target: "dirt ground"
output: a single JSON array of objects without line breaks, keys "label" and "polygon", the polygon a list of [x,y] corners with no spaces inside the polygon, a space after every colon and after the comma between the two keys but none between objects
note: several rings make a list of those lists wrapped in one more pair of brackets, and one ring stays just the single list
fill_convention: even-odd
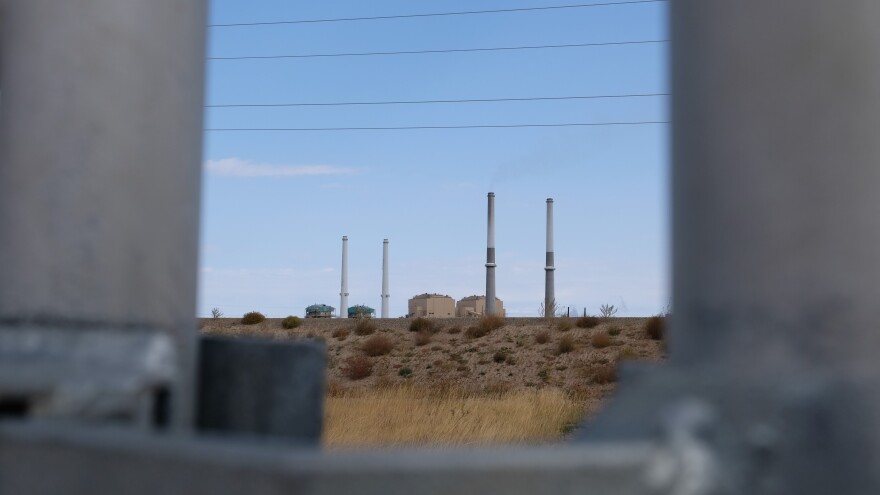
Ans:
[{"label": "dirt ground", "polygon": [[[370,336],[355,334],[356,320],[322,319],[304,319],[300,327],[290,330],[283,329],[280,319],[268,319],[256,325],[242,325],[237,318],[205,319],[200,322],[203,334],[278,339],[317,339],[326,342],[328,354],[327,385],[330,396],[355,389],[379,387],[407,383],[435,388],[453,387],[474,392],[498,392],[523,388],[556,387],[583,401],[588,414],[594,412],[615,386],[615,370],[620,360],[630,359],[660,362],[665,354],[663,343],[648,337],[644,329],[647,318],[612,318],[593,328],[578,328],[576,319],[505,318],[505,325],[481,337],[468,337],[467,329],[478,324],[479,320],[468,318],[433,319],[435,330],[426,336],[409,330],[412,319],[372,319],[375,330]],[[374,335],[386,336],[393,348],[386,355],[368,357],[361,346]],[[369,368],[369,377],[350,379],[350,358],[358,359]],[[573,344],[569,352],[560,352],[560,342],[564,339]],[[594,338],[598,333],[608,335],[608,346],[602,347],[602,337]],[[546,332],[547,343],[538,343],[541,332]]]}]

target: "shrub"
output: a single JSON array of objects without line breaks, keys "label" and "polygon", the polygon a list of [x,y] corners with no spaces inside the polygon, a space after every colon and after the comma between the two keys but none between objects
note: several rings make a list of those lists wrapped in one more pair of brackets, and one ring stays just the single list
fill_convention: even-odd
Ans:
[{"label": "shrub", "polygon": [[404,378],[409,378],[412,374],[413,373],[412,369],[411,369],[407,367],[403,367],[399,369],[398,374],[400,376]]},{"label": "shrub", "polygon": [[649,317],[645,324],[645,331],[648,337],[654,340],[663,340],[666,332],[666,317],[663,315]]},{"label": "shrub", "polygon": [[286,329],[294,329],[298,327],[302,324],[302,320],[296,316],[288,316],[282,320],[282,327]]},{"label": "shrub", "polygon": [[372,363],[369,358],[362,356],[352,356],[347,359],[343,368],[342,369],[343,374],[348,378],[352,380],[359,380],[367,377],[372,374]]},{"label": "shrub", "polygon": [[480,320],[478,325],[486,334],[494,330],[504,327],[506,323],[504,318],[500,316],[496,315],[484,315]]},{"label": "shrub", "polygon": [[369,356],[375,357],[388,354],[393,348],[393,343],[389,338],[383,335],[373,335],[364,341],[361,347],[364,352]]},{"label": "shrub", "polygon": [[494,353],[493,357],[493,361],[497,363],[501,363],[505,362],[508,354],[507,351],[503,350],[499,350]]},{"label": "shrub", "polygon": [[409,327],[409,331],[414,332],[434,332],[434,323],[430,320],[426,318],[421,317],[417,317],[410,323]]},{"label": "shrub", "polygon": [[600,313],[603,319],[608,320],[615,316],[619,309],[612,305],[604,304],[600,306]]},{"label": "shrub", "polygon": [[543,330],[535,334],[535,342],[539,344],[544,344],[550,341],[550,334],[547,330]]},{"label": "shrub", "polygon": [[422,346],[426,345],[431,342],[431,335],[428,331],[418,332],[415,336],[414,341],[416,346]]},{"label": "shrub", "polygon": [[611,344],[611,339],[607,332],[599,332],[594,335],[591,339],[591,343],[595,348],[599,349],[607,347]]},{"label": "shrub", "polygon": [[622,330],[619,326],[615,325],[611,325],[608,329],[608,333],[612,336],[616,336],[620,334]]},{"label": "shrub", "polygon": [[557,320],[556,327],[559,331],[564,332],[568,331],[572,329],[574,325],[569,317],[562,317]]},{"label": "shrub", "polygon": [[376,326],[371,320],[367,319],[358,319],[354,331],[356,335],[363,336],[373,334],[376,330]]},{"label": "shrub", "polygon": [[574,338],[570,335],[565,335],[559,340],[557,347],[557,353],[562,354],[571,352],[575,350],[575,343]]},{"label": "shrub", "polygon": [[602,366],[597,366],[592,370],[593,374],[593,382],[597,384],[604,384],[616,382],[617,376],[614,366],[610,365],[604,365]]},{"label": "shrub", "polygon": [[465,335],[469,338],[479,338],[485,336],[488,332],[488,330],[484,330],[481,326],[471,326],[466,330]]},{"label": "shrub", "polygon": [[618,363],[620,361],[636,359],[637,355],[634,350],[629,347],[624,347],[618,354],[617,359]]},{"label": "shrub", "polygon": [[446,331],[450,334],[458,334],[462,331],[460,326],[456,325],[451,327]]},{"label": "shrub", "polygon": [[251,325],[260,323],[265,320],[265,316],[262,313],[255,311],[244,314],[241,320],[241,324],[246,325]]},{"label": "shrub", "polygon": [[339,340],[344,340],[349,336],[350,332],[350,330],[345,328],[338,328],[334,330],[333,330],[331,334],[332,337],[335,338]]},{"label": "shrub", "polygon": [[600,318],[593,316],[584,316],[577,319],[576,326],[580,328],[584,328],[587,329],[597,327],[600,323]]}]

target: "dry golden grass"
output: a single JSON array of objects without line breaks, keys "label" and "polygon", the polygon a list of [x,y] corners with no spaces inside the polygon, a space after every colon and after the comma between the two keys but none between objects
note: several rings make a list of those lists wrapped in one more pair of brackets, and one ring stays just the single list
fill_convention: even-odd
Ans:
[{"label": "dry golden grass", "polygon": [[342,391],[327,397],[325,421],[324,445],[331,449],[406,446],[451,446],[538,443],[557,440],[584,416],[584,405],[555,388],[502,390],[496,393],[473,393],[449,388],[439,389],[400,385],[380,388]]}]

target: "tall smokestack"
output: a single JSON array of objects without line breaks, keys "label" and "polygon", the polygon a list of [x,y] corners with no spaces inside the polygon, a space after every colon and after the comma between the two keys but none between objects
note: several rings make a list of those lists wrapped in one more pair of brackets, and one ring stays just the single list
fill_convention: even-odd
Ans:
[{"label": "tall smokestack", "polygon": [[546,317],[550,317],[555,316],[555,287],[554,274],[555,268],[553,235],[553,205],[554,201],[551,197],[546,200],[547,208],[546,245],[545,283],[545,296],[544,305]]},{"label": "tall smokestack", "polygon": [[339,317],[342,318],[347,318],[348,300],[348,240],[347,236],[342,236],[342,258],[341,281],[341,290],[340,294],[341,298],[340,302]]},{"label": "tall smokestack", "polygon": [[383,239],[383,266],[382,293],[381,300],[382,298],[381,315],[382,318],[389,318],[389,300],[390,296],[388,292],[389,290],[389,278],[388,255],[389,242],[388,239]]},{"label": "tall smokestack", "polygon": [[486,284],[485,314],[492,315],[496,314],[496,310],[495,261],[495,233],[494,202],[495,194],[491,191],[488,195],[488,217],[487,240]]}]

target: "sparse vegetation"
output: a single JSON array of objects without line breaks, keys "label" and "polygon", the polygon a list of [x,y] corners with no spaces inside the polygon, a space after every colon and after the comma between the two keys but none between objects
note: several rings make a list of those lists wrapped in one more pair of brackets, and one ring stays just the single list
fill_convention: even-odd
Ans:
[{"label": "sparse vegetation", "polygon": [[394,346],[391,340],[386,335],[376,334],[378,335],[373,335],[364,341],[361,348],[365,354],[372,357],[381,356],[390,353]]},{"label": "sparse vegetation", "polygon": [[586,329],[593,328],[597,326],[601,323],[599,318],[594,316],[584,316],[577,319],[576,323],[577,327]]},{"label": "sparse vegetation", "polygon": [[456,325],[454,325],[447,330],[447,333],[452,334],[458,334],[462,331],[460,326]]},{"label": "sparse vegetation", "polygon": [[591,341],[592,347],[599,349],[607,347],[611,344],[611,339],[607,332],[601,331],[592,336]]},{"label": "sparse vegetation", "polygon": [[412,332],[428,332],[435,333],[435,326],[434,322],[427,318],[421,317],[416,317],[410,324],[408,329]]},{"label": "sparse vegetation", "polygon": [[282,327],[286,329],[294,329],[302,325],[302,321],[299,317],[295,316],[288,316],[282,320]]},{"label": "sparse vegetation", "polygon": [[350,335],[350,330],[346,328],[337,328],[332,331],[331,336],[336,339],[341,341],[346,339]]},{"label": "sparse vegetation", "polygon": [[625,347],[618,353],[617,358],[618,362],[626,360],[632,360],[638,357],[636,353],[629,347]]},{"label": "sparse vegetation", "polygon": [[243,315],[240,323],[244,325],[252,325],[257,324],[263,322],[267,318],[261,313],[256,311],[252,311]]},{"label": "sparse vegetation", "polygon": [[359,318],[355,326],[354,330],[355,334],[360,336],[371,335],[376,331],[376,327],[374,323],[369,319],[365,318]]},{"label": "sparse vegetation", "polygon": [[469,338],[473,339],[482,337],[486,335],[489,331],[479,326],[469,326],[465,332],[465,335]]},{"label": "sparse vegetation", "polygon": [[345,376],[351,380],[359,380],[367,377],[372,374],[373,365],[371,360],[365,356],[358,355],[350,357],[345,361],[342,371]]},{"label": "sparse vegetation", "polygon": [[666,332],[666,315],[658,315],[648,318],[645,324],[645,332],[648,337],[654,340],[663,340]]},{"label": "sparse vegetation", "polygon": [[575,350],[576,344],[574,338],[570,335],[564,335],[559,341],[557,345],[557,354],[562,354],[569,353]]},{"label": "sparse vegetation", "polygon": [[617,336],[620,334],[622,330],[620,326],[616,325],[612,325],[608,327],[608,332],[610,336]]}]

